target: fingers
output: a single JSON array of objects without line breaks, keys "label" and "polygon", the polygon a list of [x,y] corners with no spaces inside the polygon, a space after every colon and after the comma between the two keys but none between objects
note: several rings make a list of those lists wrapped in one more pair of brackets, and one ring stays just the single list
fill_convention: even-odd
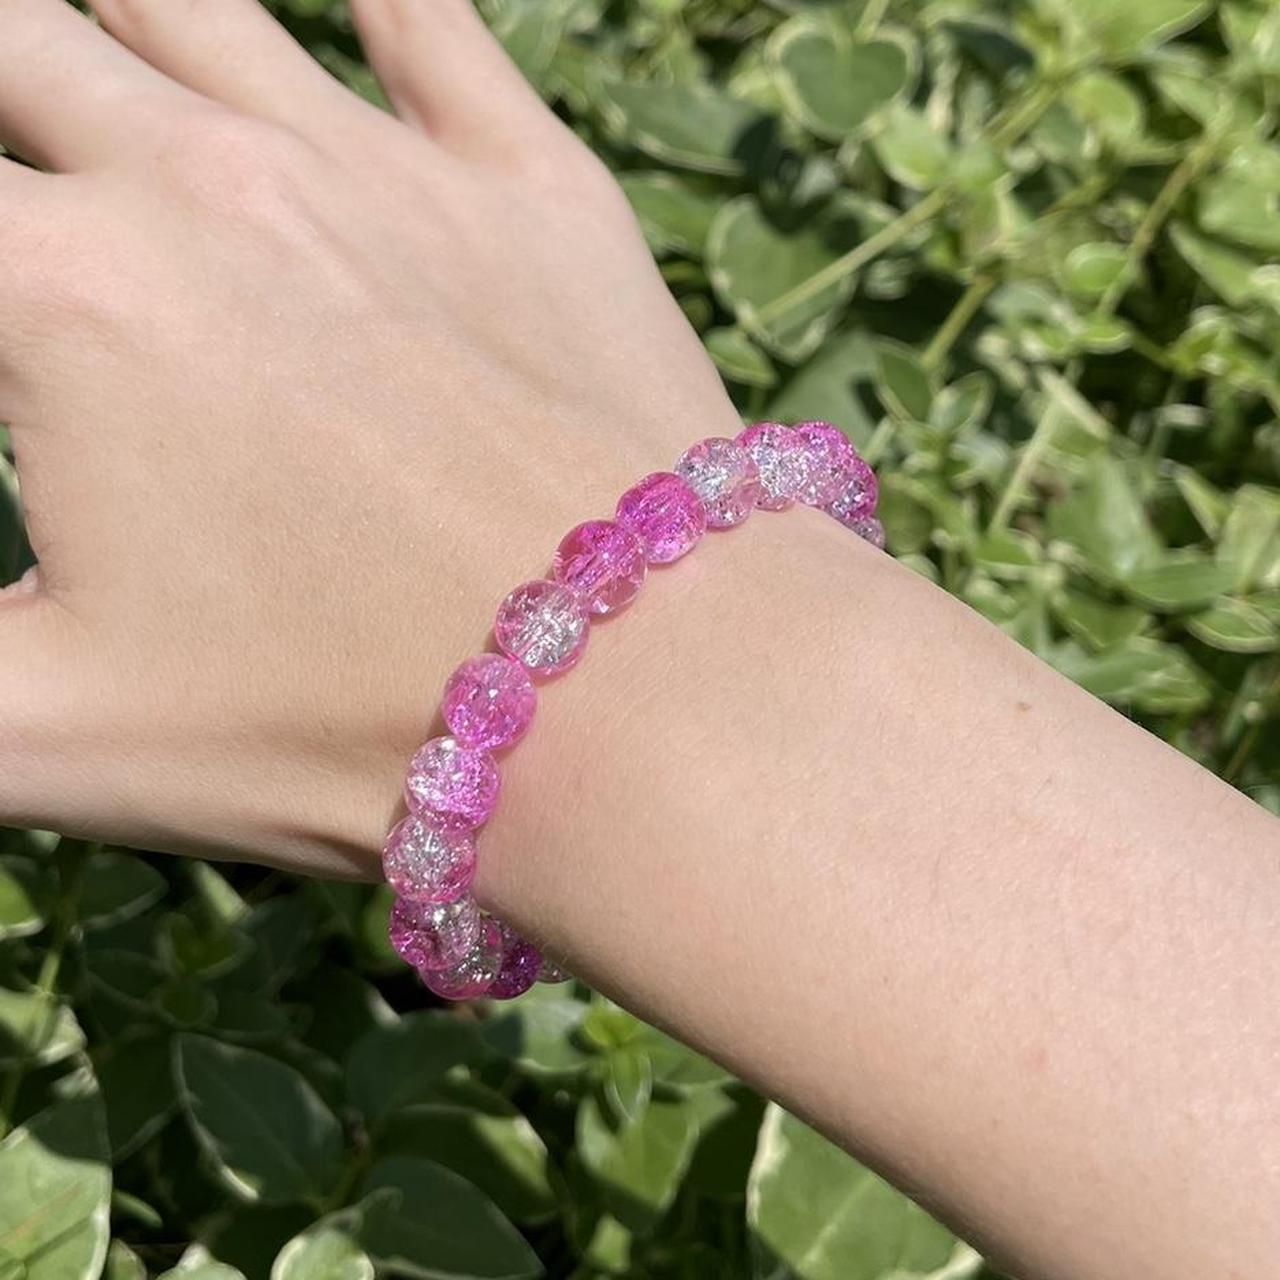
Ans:
[{"label": "fingers", "polygon": [[174,83],[122,47],[62,0],[5,0],[0,5],[0,142],[30,161],[53,171],[101,167],[123,152],[152,145],[176,116],[207,108],[200,98]]},{"label": "fingers", "polygon": [[459,151],[509,153],[528,141],[529,136],[555,121],[467,0],[352,0],[351,7],[369,61],[401,118],[418,126],[445,144]]},{"label": "fingers", "polygon": [[363,104],[328,75],[255,0],[89,0],[92,7],[111,34],[161,72],[202,95],[253,116],[291,127],[300,134],[322,138],[331,132],[332,122],[363,108]]}]

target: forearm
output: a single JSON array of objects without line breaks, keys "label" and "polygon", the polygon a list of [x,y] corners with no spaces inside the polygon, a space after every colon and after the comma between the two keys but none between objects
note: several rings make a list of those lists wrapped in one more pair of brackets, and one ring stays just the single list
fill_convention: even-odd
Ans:
[{"label": "forearm", "polygon": [[480,893],[606,991],[693,1041],[937,1204],[946,1216],[1037,1277],[1256,1275],[1280,1250],[1280,1107],[1273,1084],[1280,1057],[1275,938],[1280,935],[1280,845],[1274,820],[1239,795],[1058,676],[955,601],[809,511],[756,516],[732,536],[710,536],[686,563],[655,574],[627,618],[599,629],[579,672],[545,691],[537,731],[508,761],[505,806],[487,834]]}]

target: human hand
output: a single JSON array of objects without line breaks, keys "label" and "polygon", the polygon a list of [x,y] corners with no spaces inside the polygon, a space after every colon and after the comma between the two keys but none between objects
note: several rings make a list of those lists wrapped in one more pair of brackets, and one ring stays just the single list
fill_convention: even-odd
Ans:
[{"label": "human hand", "polygon": [[38,572],[0,597],[0,821],[156,848],[252,859],[320,873],[372,874],[406,754],[424,736],[441,676],[482,642],[492,607],[572,522],[607,510],[627,480],[670,462],[691,437],[736,431],[737,417],[695,336],[664,288],[613,178],[532,93],[464,0],[353,0],[361,37],[401,119],[382,114],[335,83],[251,0],[94,0],[108,36],[59,0],[0,3],[0,141],[47,172],[0,159],[0,419],[10,421]]}]

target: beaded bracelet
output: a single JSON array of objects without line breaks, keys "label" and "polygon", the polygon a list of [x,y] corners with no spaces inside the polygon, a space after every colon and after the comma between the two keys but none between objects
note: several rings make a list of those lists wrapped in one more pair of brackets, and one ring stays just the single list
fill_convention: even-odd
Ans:
[{"label": "beaded bracelet", "polygon": [[591,520],[570,530],[555,552],[551,578],[527,582],[509,593],[497,612],[493,634],[500,652],[471,657],[445,683],[442,713],[450,734],[427,741],[412,758],[403,787],[408,813],[390,832],[383,853],[383,874],[396,895],[388,924],[391,944],[434,994],[449,999],[514,998],[538,981],[560,982],[569,976],[534,944],[479,907],[470,892],[476,866],[475,833],[494,811],[501,783],[493,752],[511,747],[526,733],[538,700],[533,678],[549,678],[570,669],[583,653],[592,619],[619,612],[637,595],[650,565],[673,563],[691,550],[707,529],[729,529],[744,522],[754,508],[777,512],[799,502],[819,508],[880,549],[885,535],[876,514],[879,488],[875,474],[838,429],[825,422],[805,422],[792,427],[770,422],[749,426],[735,440],[719,437],[702,440],[684,453],[672,471],[651,474],[621,496],[613,520]]}]

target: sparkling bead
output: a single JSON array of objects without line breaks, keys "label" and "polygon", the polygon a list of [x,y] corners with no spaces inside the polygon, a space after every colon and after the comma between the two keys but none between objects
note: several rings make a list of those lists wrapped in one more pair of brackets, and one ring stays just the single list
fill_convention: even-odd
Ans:
[{"label": "sparkling bead", "polygon": [[501,926],[504,950],[501,968],[489,991],[491,997],[499,999],[510,999],[522,994],[533,986],[537,980],[541,967],[541,955],[536,947],[507,926]]},{"label": "sparkling bead", "polygon": [[874,514],[877,506],[879,490],[877,477],[871,467],[859,456],[855,454],[847,470],[845,480],[836,498],[825,507],[826,511],[847,527],[853,528],[856,523]]},{"label": "sparkling bead", "polygon": [[596,520],[580,524],[566,534],[555,553],[553,568],[555,578],[576,591],[592,614],[601,615],[617,612],[634,598],[644,581],[647,570],[644,546],[635,533],[613,521]]},{"label": "sparkling bead", "polygon": [[850,529],[876,548],[881,550],[885,549],[885,532],[882,524],[877,517],[871,514],[849,524]]},{"label": "sparkling bead", "polygon": [[397,898],[391,909],[388,934],[392,947],[402,959],[420,971],[449,968],[462,960],[475,944],[480,934],[482,919],[474,899],[466,896],[448,904],[424,904]]},{"label": "sparkling bead", "polygon": [[389,835],[383,851],[383,876],[399,896],[407,900],[428,903],[444,903],[456,900],[468,890],[474,877],[476,860],[474,844],[469,833],[437,830],[411,815],[398,824]]},{"label": "sparkling bead", "polygon": [[495,622],[494,633],[500,648],[537,675],[552,675],[566,670],[577,662],[586,643],[588,634],[588,616],[586,607],[572,588],[549,580],[537,580],[518,587],[509,594],[500,607]]},{"label": "sparkling bead", "polygon": [[762,423],[746,428],[735,441],[745,449],[757,466],[761,487],[756,499],[756,506],[768,510],[782,510],[793,504],[805,480],[806,466],[803,444],[792,428],[776,423]]},{"label": "sparkling bead", "polygon": [[570,975],[560,964],[543,955],[537,981],[547,984],[558,984],[570,980]]},{"label": "sparkling bead", "polygon": [[420,969],[419,974],[424,984],[435,994],[449,1000],[464,1000],[478,998],[487,992],[498,975],[503,961],[502,935],[496,923],[489,917],[482,921],[475,941],[463,957],[448,968],[436,969]]},{"label": "sparkling bead", "polygon": [[445,685],[443,704],[444,718],[455,739],[464,746],[489,750],[511,745],[523,736],[534,716],[537,698],[534,686],[520,663],[504,655],[484,654],[469,659],[455,670]]},{"label": "sparkling bead", "polygon": [[798,425],[795,430],[804,450],[804,478],[797,495],[800,501],[812,506],[824,507],[836,499],[840,492],[850,468],[857,456],[844,434],[830,424],[822,422],[811,422]]},{"label": "sparkling bead", "polygon": [[687,483],[674,473],[660,472],[648,476],[623,494],[618,503],[616,514],[618,522],[634,532],[644,544],[646,557],[650,563],[663,564],[675,561],[691,550],[705,531],[707,520],[705,506]]},{"label": "sparkling bead", "polygon": [[451,737],[440,737],[429,741],[420,748],[411,761],[405,783],[405,795],[410,811],[446,831],[465,831],[474,829],[486,821],[496,805],[500,784],[497,768],[491,756],[485,751],[464,747]]},{"label": "sparkling bead", "polygon": [[742,446],[727,438],[713,437],[701,441],[690,447],[677,462],[675,472],[692,488],[704,505],[708,528],[727,528],[740,524],[751,514],[761,490],[760,476],[755,462]]}]

